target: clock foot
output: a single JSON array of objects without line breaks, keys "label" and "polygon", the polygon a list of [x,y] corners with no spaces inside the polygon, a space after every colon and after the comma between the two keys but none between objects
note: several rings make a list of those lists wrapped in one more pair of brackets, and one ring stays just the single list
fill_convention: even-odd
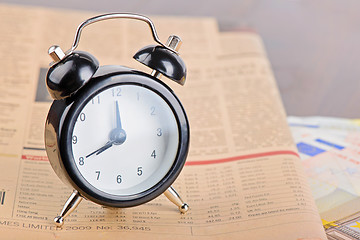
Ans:
[{"label": "clock foot", "polygon": [[164,193],[165,196],[173,203],[177,206],[179,207],[179,211],[182,213],[186,213],[190,208],[188,204],[183,201],[179,195],[175,190],[173,187],[169,187]]},{"label": "clock foot", "polygon": [[61,228],[64,223],[64,218],[66,218],[70,213],[74,211],[76,207],[77,207],[83,198],[80,195],[75,189],[73,192],[67,200],[59,216],[55,217],[54,220],[56,226]]}]

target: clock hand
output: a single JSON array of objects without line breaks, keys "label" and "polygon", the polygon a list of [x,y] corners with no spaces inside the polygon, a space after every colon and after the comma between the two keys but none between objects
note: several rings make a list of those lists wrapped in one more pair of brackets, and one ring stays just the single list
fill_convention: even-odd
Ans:
[{"label": "clock hand", "polygon": [[118,103],[118,101],[116,101],[116,128],[118,129],[122,129],[121,121],[120,117],[120,113]]},{"label": "clock hand", "polygon": [[87,155],[86,158],[87,158],[95,154],[98,155],[108,149],[114,145],[120,145],[125,142],[126,138],[126,134],[125,130],[122,129],[120,114],[118,103],[118,101],[114,102],[116,103],[116,128],[115,128],[111,131],[109,136],[110,140],[103,146]]},{"label": "clock hand", "polygon": [[121,121],[119,108],[118,101],[115,102],[116,108],[116,114],[115,112],[116,118],[116,128],[111,131],[110,134],[110,141],[113,141],[114,145],[120,145],[124,143],[126,139],[126,133],[124,129],[122,127]]},{"label": "clock hand", "polygon": [[122,129],[114,128],[110,133],[110,139],[106,144],[95,151],[86,156],[86,159],[94,154],[98,155],[104,151],[108,149],[114,145],[120,145],[124,143],[126,139],[126,132]]},{"label": "clock hand", "polygon": [[115,141],[108,141],[105,145],[93,152],[86,156],[86,158],[87,158],[93,155],[94,154],[98,155],[109,148],[113,146],[114,142]]},{"label": "clock hand", "polygon": [[111,147],[112,147],[114,142],[113,141],[109,141],[108,143],[101,148],[97,150],[99,151],[96,152],[96,155],[98,155],[106,150]]}]

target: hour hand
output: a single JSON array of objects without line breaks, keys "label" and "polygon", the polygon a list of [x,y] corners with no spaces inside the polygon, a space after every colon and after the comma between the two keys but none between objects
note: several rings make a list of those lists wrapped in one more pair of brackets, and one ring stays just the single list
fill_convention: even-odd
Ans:
[{"label": "hour hand", "polygon": [[103,152],[109,148],[113,146],[114,142],[115,141],[108,141],[105,145],[93,152],[86,156],[86,158],[87,158],[93,155],[94,154],[98,155]]}]

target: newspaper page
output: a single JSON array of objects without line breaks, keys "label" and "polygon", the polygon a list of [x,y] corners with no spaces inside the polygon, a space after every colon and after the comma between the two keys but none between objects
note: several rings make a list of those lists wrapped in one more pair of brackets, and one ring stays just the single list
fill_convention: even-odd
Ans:
[{"label": "newspaper page", "polygon": [[309,182],[313,197],[317,206],[329,239],[360,239],[360,189],[358,185],[360,178],[360,147],[360,127],[358,119],[348,119],[328,117],[299,117],[289,116],[288,121],[304,167]]},{"label": "newspaper page", "polygon": [[[52,220],[59,212],[72,190],[58,179],[48,161],[44,150],[43,129],[46,116],[51,100],[47,93],[44,81],[49,62],[46,49],[53,44],[59,44],[64,50],[71,45],[74,32],[80,22],[94,15],[94,13],[62,11],[6,5],[0,5],[1,52],[0,99],[1,114],[0,119],[0,230],[2,239],[21,239],[26,235],[26,239],[73,239],[77,237],[92,239],[113,239],[117,238],[134,239],[226,239],[326,239],[316,207],[313,200],[286,122],[286,117],[274,79],[260,39],[256,34],[248,33],[231,36],[218,34],[214,19],[196,18],[152,17],[162,40],[174,32],[183,38],[184,43],[180,51],[188,67],[188,79],[185,86],[181,87],[164,78],[165,82],[170,85],[183,103],[188,115],[191,129],[191,144],[189,156],[183,171],[175,182],[174,187],[191,208],[187,214],[180,214],[177,208],[162,195],[146,204],[132,208],[118,209],[108,209],[84,200],[73,213],[67,217],[63,228],[56,228]],[[140,32],[133,30],[139,23],[110,21],[90,28],[84,32],[79,49],[91,52],[98,58],[101,64],[122,64],[150,72],[131,58],[131,54],[144,45],[152,44],[151,39],[145,43],[148,28]],[[229,47],[228,42],[237,42],[233,52]],[[140,45],[134,44],[139,39]]]}]

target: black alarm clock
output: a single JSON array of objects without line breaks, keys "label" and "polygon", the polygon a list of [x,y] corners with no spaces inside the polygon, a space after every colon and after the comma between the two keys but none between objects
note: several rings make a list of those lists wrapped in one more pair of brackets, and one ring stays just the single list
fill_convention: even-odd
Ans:
[{"label": "black alarm clock", "polygon": [[[57,226],[62,226],[64,218],[70,214],[84,198],[106,207],[115,207],[122,208],[136,206],[147,202],[164,193],[166,197],[179,207],[180,212],[185,213],[189,208],[171,186],[184,166],[189,148],[189,126],[186,114],[182,105],[171,89],[158,78],[163,75],[183,86],[186,78],[186,66],[177,51],[181,43],[180,37],[170,36],[166,44],[161,43],[151,20],[145,16],[123,13],[111,13],[90,18],[79,25],[72,48],[64,53],[59,46],[51,46],[48,53],[54,61],[47,72],[46,81],[48,91],[54,100],[50,108],[45,125],[45,145],[48,158],[55,172],[62,181],[74,189],[61,212],[54,220]],[[78,45],[82,29],[91,23],[114,18],[127,18],[144,21],[149,25],[154,39],[159,45],[145,46],[134,55],[135,59],[154,70],[149,74],[123,66],[100,66],[95,57],[84,51],[74,51]]]}]

